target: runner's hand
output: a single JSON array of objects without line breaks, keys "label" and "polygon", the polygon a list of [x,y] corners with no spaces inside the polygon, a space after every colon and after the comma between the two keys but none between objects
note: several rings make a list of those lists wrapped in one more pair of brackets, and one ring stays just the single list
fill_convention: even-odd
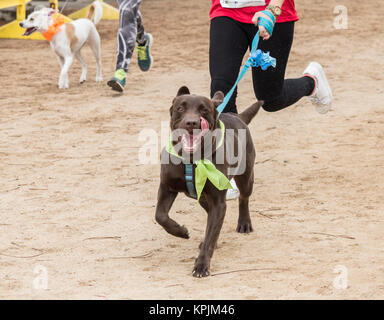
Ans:
[{"label": "runner's hand", "polygon": [[[257,12],[252,19],[252,21],[256,26],[258,25],[259,17],[262,17],[267,19],[273,23],[273,21],[265,14],[261,12]],[[264,38],[262,39],[264,40],[268,40],[271,36],[265,28],[266,27],[260,26],[259,25],[260,37]]]}]

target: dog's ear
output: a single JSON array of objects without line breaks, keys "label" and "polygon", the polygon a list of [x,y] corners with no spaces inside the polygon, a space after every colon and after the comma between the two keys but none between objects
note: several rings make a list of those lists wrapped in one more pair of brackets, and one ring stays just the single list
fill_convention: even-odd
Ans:
[{"label": "dog's ear", "polygon": [[48,12],[48,16],[51,16],[58,12],[56,9],[51,8],[47,9],[50,10]]},{"label": "dog's ear", "polygon": [[212,99],[212,101],[215,107],[217,107],[223,102],[224,96],[223,92],[221,91],[217,91],[214,95]]},{"label": "dog's ear", "polygon": [[189,87],[183,86],[181,87],[180,87],[178,91],[176,96],[178,96],[190,94],[190,92],[188,88]]},{"label": "dog's ear", "polygon": [[173,125],[173,123],[174,119],[173,121],[174,102],[176,99],[175,97],[172,102],[172,104],[169,110],[170,116],[170,126],[171,130],[174,130]]},{"label": "dog's ear", "polygon": [[169,112],[171,117],[172,117],[173,111],[173,107],[177,98],[176,96],[172,101],[171,108],[170,106]]},{"label": "dog's ear", "polygon": [[213,116],[214,122],[213,122],[211,130],[215,130],[217,128],[218,120],[218,112],[216,108],[214,108],[214,112]]}]

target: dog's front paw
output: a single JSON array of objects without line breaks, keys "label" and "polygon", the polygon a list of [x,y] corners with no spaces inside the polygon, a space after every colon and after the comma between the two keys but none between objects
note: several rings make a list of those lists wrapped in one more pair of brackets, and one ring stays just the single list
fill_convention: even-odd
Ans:
[{"label": "dog's front paw", "polygon": [[188,229],[184,226],[179,226],[177,230],[175,231],[174,235],[181,238],[188,239],[189,239],[189,233]]},{"label": "dog's front paw", "polygon": [[193,276],[199,278],[206,277],[210,275],[209,268],[209,264],[205,262],[202,262],[196,261],[194,269],[192,273]]},{"label": "dog's front paw", "polygon": [[251,221],[246,221],[248,222],[239,222],[236,231],[239,233],[243,233],[247,234],[251,232],[253,232],[253,230],[252,226]]},{"label": "dog's front paw", "polygon": [[67,83],[59,83],[58,86],[59,89],[68,89],[69,88],[69,84]]}]

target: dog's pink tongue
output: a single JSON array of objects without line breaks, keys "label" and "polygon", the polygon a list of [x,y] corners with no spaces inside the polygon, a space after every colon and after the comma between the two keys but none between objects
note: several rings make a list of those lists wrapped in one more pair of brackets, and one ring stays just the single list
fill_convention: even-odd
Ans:
[{"label": "dog's pink tongue", "polygon": [[200,118],[201,122],[201,131],[209,130],[209,124],[207,120],[204,118],[202,117]]}]

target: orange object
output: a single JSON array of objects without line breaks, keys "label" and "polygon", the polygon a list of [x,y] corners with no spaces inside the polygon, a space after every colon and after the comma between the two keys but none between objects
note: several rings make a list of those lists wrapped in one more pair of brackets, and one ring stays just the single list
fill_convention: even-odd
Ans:
[{"label": "orange object", "polygon": [[57,32],[61,30],[60,28],[65,22],[64,18],[63,17],[58,15],[54,15],[53,18],[54,22],[53,23],[46,32],[42,33],[42,35],[46,40],[51,41],[54,36]]}]

